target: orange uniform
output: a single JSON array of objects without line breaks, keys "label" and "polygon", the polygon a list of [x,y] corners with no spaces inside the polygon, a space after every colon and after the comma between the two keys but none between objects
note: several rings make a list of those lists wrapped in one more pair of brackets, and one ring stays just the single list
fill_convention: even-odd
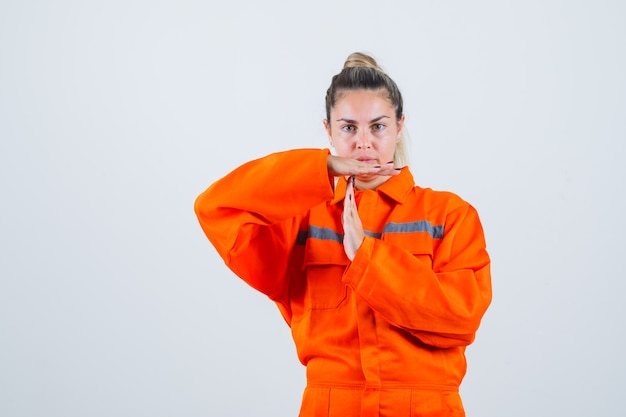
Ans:
[{"label": "orange uniform", "polygon": [[326,158],[329,150],[304,149],[277,153],[247,163],[213,184],[196,199],[195,210],[204,232],[232,271],[276,303],[291,329],[300,361],[307,367],[307,381],[300,417],[343,416],[464,416],[458,389],[466,370],[465,347],[473,341],[483,315],[491,301],[490,260],[486,251],[482,228],[475,209],[454,194],[416,187],[407,167],[375,190],[356,191],[355,197],[366,237],[352,262],[345,256],[341,220],[346,183],[342,177],[334,184],[327,172]]}]

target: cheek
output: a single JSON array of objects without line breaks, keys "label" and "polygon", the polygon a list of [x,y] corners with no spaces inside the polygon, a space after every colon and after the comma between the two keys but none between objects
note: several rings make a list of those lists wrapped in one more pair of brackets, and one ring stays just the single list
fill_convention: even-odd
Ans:
[{"label": "cheek", "polygon": [[388,137],[383,140],[379,141],[377,144],[377,150],[382,154],[389,155],[393,156],[395,149],[397,141],[396,141],[395,137]]},{"label": "cheek", "polygon": [[332,134],[333,141],[339,146],[345,147],[348,146],[351,141],[350,137],[346,132],[340,131],[333,131]]},{"label": "cheek", "polygon": [[334,145],[335,151],[338,156],[350,156],[350,155],[352,148],[349,143],[340,139],[334,141]]}]

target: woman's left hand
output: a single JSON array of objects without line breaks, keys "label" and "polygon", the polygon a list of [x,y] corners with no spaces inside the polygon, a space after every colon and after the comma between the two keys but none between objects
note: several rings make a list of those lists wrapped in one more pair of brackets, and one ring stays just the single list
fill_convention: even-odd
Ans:
[{"label": "woman's left hand", "polygon": [[354,193],[354,176],[351,176],[348,180],[344,202],[344,211],[342,217],[342,221],[344,232],[344,236],[343,243],[345,252],[348,258],[352,261],[357,251],[360,247],[365,237],[361,221],[358,214]]}]

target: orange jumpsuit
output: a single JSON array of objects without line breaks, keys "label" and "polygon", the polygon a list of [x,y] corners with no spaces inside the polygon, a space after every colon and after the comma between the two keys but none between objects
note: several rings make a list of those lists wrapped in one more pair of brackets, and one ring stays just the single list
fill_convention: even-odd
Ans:
[{"label": "orange jumpsuit", "polygon": [[465,347],[473,341],[483,315],[491,301],[490,260],[486,251],[482,228],[476,210],[454,194],[416,187],[407,167],[375,190],[356,191],[357,207],[367,237],[351,263],[344,253],[341,219],[346,182],[342,177],[334,184],[327,172],[326,158],[329,150],[303,149],[276,153],[245,164],[212,185],[196,199],[195,210],[204,232],[233,272],[274,301],[291,329],[299,359],[306,367],[307,382],[300,413],[300,417],[405,416],[464,416],[458,389],[466,370]]}]

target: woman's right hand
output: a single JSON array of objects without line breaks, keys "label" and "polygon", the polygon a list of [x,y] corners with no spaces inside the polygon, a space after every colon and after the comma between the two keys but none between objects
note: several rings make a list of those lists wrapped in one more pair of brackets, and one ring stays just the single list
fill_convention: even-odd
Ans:
[{"label": "woman's right hand", "polygon": [[327,155],[327,165],[329,176],[373,175],[392,176],[399,174],[399,169],[395,169],[393,161],[387,163],[382,165],[373,165],[353,159],[331,155]]}]

